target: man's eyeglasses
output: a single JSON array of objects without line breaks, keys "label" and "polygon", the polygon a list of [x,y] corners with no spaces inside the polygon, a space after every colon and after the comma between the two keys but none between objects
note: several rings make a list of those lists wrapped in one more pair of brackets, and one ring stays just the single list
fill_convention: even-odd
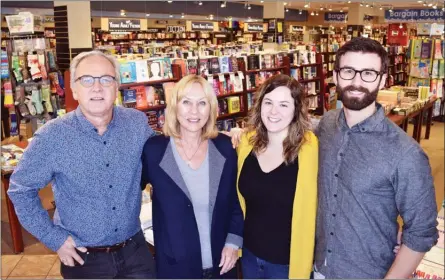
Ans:
[{"label": "man's eyeglasses", "polygon": [[95,82],[96,79],[98,79],[100,84],[105,87],[109,87],[109,86],[113,85],[116,80],[115,77],[109,75],[99,76],[101,77],[96,77],[89,75],[85,75],[78,77],[75,81],[75,82],[79,81],[81,85],[88,88],[93,86]]},{"label": "man's eyeglasses", "polygon": [[336,69],[340,76],[343,80],[353,80],[355,77],[357,73],[359,73],[361,78],[364,82],[370,83],[375,82],[379,75],[383,74],[383,72],[379,72],[374,70],[365,69],[367,70],[356,70],[352,68],[347,67],[343,67],[343,68]]}]

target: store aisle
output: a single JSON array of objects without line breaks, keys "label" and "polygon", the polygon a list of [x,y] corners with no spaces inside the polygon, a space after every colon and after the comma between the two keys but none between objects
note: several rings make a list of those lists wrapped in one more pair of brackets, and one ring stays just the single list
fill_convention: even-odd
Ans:
[{"label": "store aisle", "polygon": [[[62,279],[59,272],[60,264],[56,254],[45,247],[27,232],[23,230],[25,249],[24,253],[20,255],[14,255],[11,248],[12,244],[10,237],[3,187],[2,188],[2,198],[1,202],[2,212],[1,218],[2,242],[2,254],[1,277],[11,279],[17,278],[24,279]],[[429,140],[422,140],[421,145],[430,158],[436,191],[437,203],[440,206],[444,198],[444,182],[445,170],[444,139],[445,125],[442,123],[434,123],[431,132],[431,136]],[[410,125],[408,133],[412,134],[412,125]],[[52,217],[53,211],[49,211]]]}]

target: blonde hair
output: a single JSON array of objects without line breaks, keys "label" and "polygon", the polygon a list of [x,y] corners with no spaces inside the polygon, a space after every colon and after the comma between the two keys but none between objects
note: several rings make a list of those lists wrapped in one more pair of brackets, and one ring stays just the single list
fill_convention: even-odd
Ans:
[{"label": "blonde hair", "polygon": [[203,139],[207,139],[214,138],[218,135],[218,131],[216,127],[217,113],[217,99],[212,87],[210,85],[203,77],[195,75],[189,75],[184,77],[176,84],[168,101],[165,116],[165,123],[163,127],[163,133],[167,136],[178,138],[181,138],[180,133],[180,125],[177,116],[177,108],[178,104],[184,97],[187,93],[191,85],[196,84],[194,83],[200,84],[210,105],[210,115],[208,120],[202,130],[202,134],[201,135]]}]

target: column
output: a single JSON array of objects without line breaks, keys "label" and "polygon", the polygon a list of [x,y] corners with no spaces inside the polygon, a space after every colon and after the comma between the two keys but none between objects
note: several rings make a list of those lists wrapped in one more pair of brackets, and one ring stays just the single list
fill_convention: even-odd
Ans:
[{"label": "column", "polygon": [[371,9],[364,6],[360,6],[360,3],[352,3],[348,5],[348,10],[347,29],[348,33],[352,35],[352,38],[361,36],[363,32],[364,26],[364,17],[366,13],[366,11],[372,11]]},{"label": "column", "polygon": [[90,1],[54,1],[54,17],[56,40],[56,46],[58,65],[62,72],[69,69],[70,62],[75,56],[81,52],[93,50],[92,39],[91,14]]},{"label": "column", "polygon": [[277,45],[284,41],[285,27],[284,20],[285,10],[285,6],[283,1],[269,2],[265,1],[263,8],[263,18],[264,22],[268,24],[268,31],[263,34],[263,46],[264,50],[277,50]]}]

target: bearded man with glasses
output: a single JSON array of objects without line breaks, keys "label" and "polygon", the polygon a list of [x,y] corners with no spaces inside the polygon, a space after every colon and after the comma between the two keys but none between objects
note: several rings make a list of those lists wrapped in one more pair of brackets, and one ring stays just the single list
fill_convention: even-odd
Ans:
[{"label": "bearded man with glasses", "polygon": [[[154,264],[141,229],[139,217],[141,206],[141,153],[146,140],[154,134],[144,113],[137,110],[114,106],[120,85],[119,65],[114,58],[97,51],[93,51],[80,54],[73,59],[70,70],[72,95],[80,103],[76,110],[47,123],[35,133],[33,140],[25,151],[22,158],[11,177],[8,195],[14,204],[18,218],[23,226],[51,250],[56,251],[61,261],[61,273],[64,278],[154,278]],[[37,192],[51,182],[57,207],[58,218],[51,221],[42,206]]]},{"label": "bearded man with glasses", "polygon": [[[408,278],[417,267],[425,252],[429,251],[438,239],[436,216],[437,210],[432,176],[428,157],[418,144],[401,129],[386,117],[383,108],[376,101],[379,89],[383,88],[387,77],[388,60],[387,51],[377,42],[367,38],[354,38],[339,49],[336,55],[334,78],[337,87],[338,97],[343,103],[343,109],[327,111],[316,130],[319,142],[318,206],[314,274],[314,278],[382,278],[393,279]],[[398,228],[397,218],[399,214],[403,218],[402,244],[397,255],[392,251],[397,244]]]}]

